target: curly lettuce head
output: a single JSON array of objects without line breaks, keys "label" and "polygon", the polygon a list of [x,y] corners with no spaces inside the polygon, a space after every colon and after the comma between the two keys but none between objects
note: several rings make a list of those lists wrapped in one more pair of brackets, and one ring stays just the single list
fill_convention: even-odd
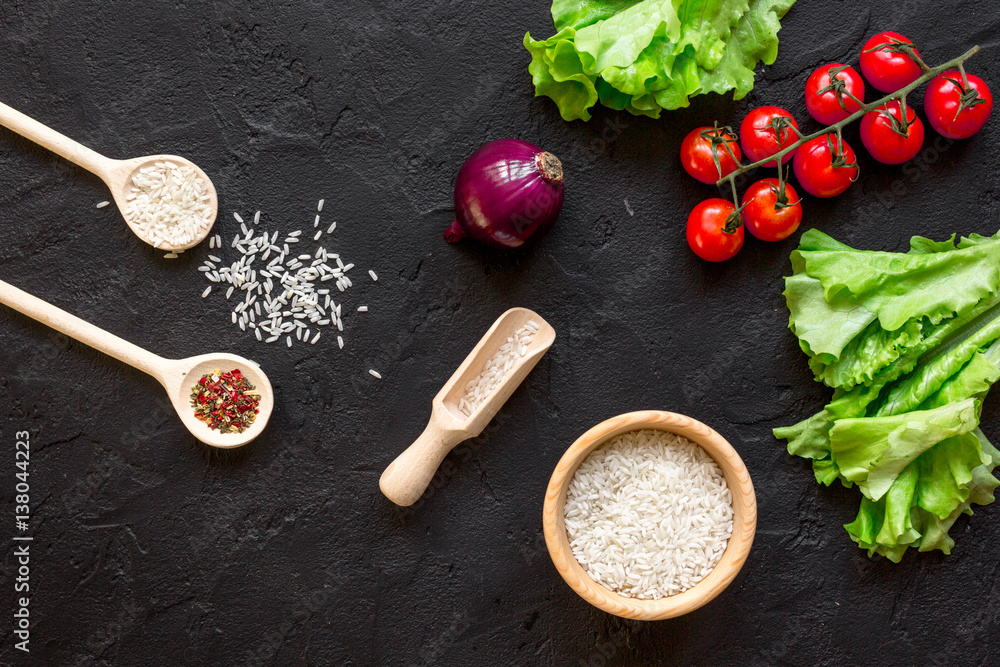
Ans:
[{"label": "curly lettuce head", "polygon": [[725,93],[732,89],[737,100],[752,90],[756,63],[772,64],[777,54],[777,35],[781,19],[795,0],[555,0],[551,8],[557,34],[546,40],[533,40],[528,32],[523,43],[533,57],[529,69],[538,95],[554,99],[564,120],[590,119],[589,109],[599,101],[607,107],[656,118],[662,111],[688,106],[690,96],[710,92]]}]

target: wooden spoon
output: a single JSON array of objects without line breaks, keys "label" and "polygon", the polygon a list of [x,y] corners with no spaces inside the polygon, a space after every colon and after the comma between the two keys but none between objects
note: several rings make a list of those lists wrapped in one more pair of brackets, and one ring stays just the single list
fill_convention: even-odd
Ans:
[{"label": "wooden spoon", "polygon": [[[382,474],[379,484],[384,495],[397,505],[408,506],[417,501],[428,486],[438,467],[450,450],[463,441],[478,436],[553,343],[555,338],[555,330],[533,311],[523,308],[512,308],[500,316],[432,401],[432,412],[428,425],[416,441],[390,464]],[[527,353],[518,359],[497,388],[468,416],[459,409],[459,402],[465,395],[467,384],[481,374],[486,363],[515,332],[525,326],[530,320],[539,326],[527,346]]]},{"label": "wooden spoon", "polygon": [[[203,443],[217,448],[233,448],[246,444],[258,436],[266,426],[273,408],[273,390],[266,376],[254,362],[232,354],[208,354],[176,360],[162,358],[60,309],[5,282],[0,280],[0,302],[75,339],[109,355],[154,377],[163,385],[175,410],[188,430]],[[259,413],[253,423],[241,433],[221,433],[196,418],[190,403],[191,386],[204,375],[215,369],[225,372],[237,367],[260,394]]]},{"label": "wooden spoon", "polygon": [[139,170],[156,162],[169,161],[180,167],[189,166],[206,182],[209,196],[210,211],[208,224],[187,243],[180,245],[175,245],[164,242],[155,247],[169,251],[181,251],[196,245],[207,237],[215,221],[218,211],[218,199],[216,191],[210,179],[197,165],[182,157],[162,154],[123,160],[110,159],[61,134],[11,107],[0,103],[0,124],[100,177],[110,189],[114,200],[126,222],[135,234],[147,243],[154,244],[131,219],[127,197],[131,189],[132,178]]}]

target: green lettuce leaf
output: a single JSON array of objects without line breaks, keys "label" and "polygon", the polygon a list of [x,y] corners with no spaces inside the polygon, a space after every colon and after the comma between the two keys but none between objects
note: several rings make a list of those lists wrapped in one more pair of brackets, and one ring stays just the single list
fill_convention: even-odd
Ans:
[{"label": "green lettuce leaf", "polygon": [[792,426],[774,429],[774,434],[777,438],[789,441],[788,450],[790,454],[806,458],[817,459],[830,457],[830,448],[829,431],[832,426],[833,421],[827,411],[823,410],[810,418]]},{"label": "green lettuce leaf", "polygon": [[774,430],[776,437],[787,440],[788,453],[810,459],[818,483],[829,485],[836,481],[862,491],[857,519],[845,527],[852,539],[870,555],[879,554],[898,562],[908,549],[950,551],[954,544],[948,533],[958,516],[971,513],[971,505],[991,503],[999,481],[992,475],[1000,456],[979,429],[979,406],[1000,374],[1000,238],[975,235],[941,242],[914,236],[907,254],[855,250],[815,230],[806,232],[792,257],[793,275],[786,278],[785,294],[790,313],[789,327],[795,333],[817,379],[835,388],[833,399],[820,412],[794,426]]},{"label": "green lettuce leaf", "polygon": [[[959,315],[974,307],[985,298],[996,294],[1000,284],[1000,241],[992,240],[967,247],[935,253],[900,253],[877,251],[812,250],[800,248],[792,252],[793,266],[822,282],[825,300],[832,304],[850,303],[861,306],[876,314],[883,330],[894,331],[913,318],[926,317],[935,324],[950,316]],[[815,230],[810,230],[804,235],[823,235]]]},{"label": "green lettuce leaf", "polygon": [[581,60],[580,55],[573,47],[572,41],[575,31],[571,28],[566,28],[545,41],[532,41],[529,34],[525,36],[524,45],[533,56],[528,70],[532,75],[537,95],[545,95],[555,100],[564,119],[569,121],[578,117],[588,121],[590,117],[586,110],[597,102],[598,96],[595,86],[596,77],[589,73]]},{"label": "green lettuce leaf", "polygon": [[846,302],[831,304],[825,300],[822,282],[803,273],[798,273],[785,279],[785,298],[791,314],[789,325],[797,337],[804,352],[820,363],[825,365],[837,362],[845,348],[875,320],[876,315],[863,307]]},{"label": "green lettuce leaf", "polygon": [[[894,385],[885,395],[884,403],[879,406],[877,414],[896,414],[917,408],[920,404],[945,386],[950,379],[962,372],[979,351],[1000,339],[1000,308],[988,311],[983,318],[978,318],[953,338],[950,342],[923,357],[920,364],[916,369]],[[993,365],[998,361],[990,356],[989,364]]]},{"label": "green lettuce leaf", "polygon": [[754,68],[759,61],[769,66],[776,60],[778,43],[777,34],[780,29],[780,20],[793,4],[795,0],[752,0],[747,4],[747,9],[730,33],[724,37],[720,31],[714,48],[722,50],[722,57],[711,66],[700,65],[701,92],[713,92],[722,94],[734,89],[734,99],[741,99],[753,89]]},{"label": "green lettuce leaf", "polygon": [[636,4],[642,0],[591,0],[584,2],[577,0],[553,0],[551,11],[556,31],[560,31],[568,27],[576,30],[610,18],[619,12]]},{"label": "green lettuce leaf", "polygon": [[[952,305],[960,305],[957,312],[941,318],[942,301],[953,291],[961,292],[968,283],[968,276],[953,271],[950,263],[963,264],[969,260],[964,251],[956,251],[953,240],[936,242],[914,236],[913,249],[909,254],[879,253],[884,264],[892,263],[892,255],[909,263],[907,275],[881,269],[868,278],[891,293],[909,279],[918,279],[926,272],[943,273],[939,285],[921,300],[914,299],[906,321],[897,328],[887,328],[879,318],[879,296],[830,295],[838,290],[839,283],[828,277],[826,282],[805,272],[810,269],[820,276],[829,276],[828,264],[846,265],[856,287],[863,278],[859,266],[871,261],[872,254],[852,249],[815,230],[803,234],[802,243],[792,256],[794,275],[787,278],[785,294],[790,312],[789,326],[799,339],[802,350],[811,357],[810,364],[817,379],[833,387],[846,387],[873,382],[879,370],[904,357],[910,362],[977,318],[998,318],[1000,311],[984,315],[1000,302],[997,295],[996,272],[988,269],[970,271],[986,281],[991,297],[960,304],[955,298]],[[1000,244],[991,238],[988,246],[981,242],[974,252],[988,255],[1000,252]],[[979,339],[989,342],[991,332],[983,332]],[[966,348],[966,360],[974,350]],[[973,328],[984,327],[981,319]],[[917,278],[911,276],[916,266]]]},{"label": "green lettuce leaf", "polygon": [[917,467],[919,471],[920,487],[914,504],[944,520],[969,499],[971,491],[969,485],[973,478],[973,470],[982,465],[988,465],[991,461],[990,457],[984,455],[979,439],[971,433],[947,439],[927,451],[919,457]]},{"label": "green lettuce leaf", "polygon": [[978,427],[978,403],[973,398],[931,410],[910,412],[886,417],[853,418],[837,420],[830,431],[831,453],[842,475],[858,485],[864,495],[876,501],[887,492],[903,469],[924,452],[947,439],[970,432]]},{"label": "green lettuce leaf", "polygon": [[817,379],[832,387],[850,387],[860,384],[871,384],[879,370],[889,365],[904,355],[907,350],[911,349],[922,339],[924,328],[921,320],[911,320],[895,331],[886,331],[873,321],[864,331],[848,343],[836,359],[829,360],[819,357],[811,359],[809,364]]},{"label": "green lettuce leaf", "polygon": [[899,563],[907,548],[913,547],[922,552],[940,550],[946,554],[950,553],[955,541],[947,534],[959,516],[972,513],[972,504],[986,505],[994,502],[994,491],[1000,484],[1000,480],[993,476],[993,471],[1000,462],[1000,454],[978,429],[971,436],[979,443],[983,457],[987,462],[972,469],[970,482],[964,487],[966,499],[943,518],[919,505],[920,497],[927,495],[929,487],[938,477],[915,463],[907,468],[883,499],[875,502],[863,496],[856,520],[845,527],[852,539],[871,556],[877,553]]},{"label": "green lettuce leaf", "polygon": [[692,95],[733,90],[738,100],[752,89],[756,63],[772,64],[776,56],[779,22],[795,0],[553,0],[552,15],[557,34],[546,40],[534,40],[526,33],[523,44],[533,56],[529,68],[537,95],[554,99],[564,120],[590,119],[589,109],[599,100],[604,106],[658,118],[660,111],[687,106]]},{"label": "green lettuce leaf", "polygon": [[921,409],[930,409],[972,397],[982,400],[990,388],[1000,377],[1000,342],[994,342],[987,350],[976,352],[961,370],[950,378],[933,394],[921,403]]},{"label": "green lettuce leaf", "polygon": [[917,254],[921,254],[939,252],[946,252],[955,249],[955,243],[956,235],[952,234],[950,238],[944,241],[934,241],[925,237],[915,236],[911,238],[910,245],[911,246],[910,253]]},{"label": "green lettuce leaf", "polygon": [[[848,487],[854,483],[840,475],[837,464],[831,457],[830,432],[836,420],[868,416],[893,414],[885,402],[879,403],[879,395],[887,384],[906,374],[901,371],[914,364],[909,360],[902,359],[882,370],[872,385],[857,386],[848,391],[838,390],[833,401],[821,411],[808,419],[792,426],[773,429],[775,437],[788,441],[787,449],[790,454],[812,459],[814,471],[818,482],[828,486],[838,479]],[[925,384],[921,386],[922,393],[917,393],[921,409],[927,410],[970,398],[983,399],[989,389],[1000,377],[1000,340],[984,351],[979,351],[959,371],[949,378],[934,392],[930,394],[931,387]],[[936,334],[929,340],[941,340],[941,336]]]}]

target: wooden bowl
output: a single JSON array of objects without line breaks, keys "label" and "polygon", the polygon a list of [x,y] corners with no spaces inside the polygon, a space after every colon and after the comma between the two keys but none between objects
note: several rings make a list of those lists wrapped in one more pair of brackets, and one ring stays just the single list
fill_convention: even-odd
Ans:
[{"label": "wooden bowl", "polygon": [[[755,493],[748,471],[736,451],[722,436],[706,425],[679,414],[661,411],[642,411],[619,415],[594,426],[573,443],[561,458],[552,475],[546,493],[543,512],[544,537],[552,561],[567,584],[588,602],[608,613],[635,620],[660,620],[680,616],[703,606],[722,592],[736,576],[748,556],[755,533],[757,515]],[[595,581],[574,557],[564,523],[564,507],[569,485],[577,469],[588,455],[611,438],[626,432],[644,429],[659,429],[683,436],[701,446],[720,466],[733,497],[733,531],[720,561],[707,577],[684,592],[656,600],[648,600],[626,597],[614,592]]]}]

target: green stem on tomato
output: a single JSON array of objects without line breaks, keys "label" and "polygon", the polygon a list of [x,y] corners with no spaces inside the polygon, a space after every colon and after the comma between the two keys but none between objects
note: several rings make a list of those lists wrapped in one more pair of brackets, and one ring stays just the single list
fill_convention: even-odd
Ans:
[{"label": "green stem on tomato", "polygon": [[859,110],[840,121],[809,135],[800,136],[799,140],[791,144],[774,154],[752,163],[746,165],[742,164],[735,170],[717,181],[717,186],[722,187],[727,180],[732,184],[734,193],[734,204],[737,203],[735,188],[735,179],[739,176],[775,160],[780,166],[781,158],[813,139],[835,132],[840,135],[842,128],[852,123],[871,111],[893,100],[898,100],[944,71],[957,67],[964,73],[963,63],[979,51],[980,47],[976,45],[960,56],[934,68],[926,68],[921,76],[902,88],[873,102],[863,105]]},{"label": "green stem on tomato", "polygon": [[912,44],[900,44],[899,49],[917,63],[921,70],[925,73],[929,72],[931,68],[927,65],[917,53]]},{"label": "green stem on tomato", "polygon": [[960,62],[957,67],[958,67],[961,77],[963,85],[963,90],[967,90],[969,85],[967,75],[964,68],[963,63]]}]

